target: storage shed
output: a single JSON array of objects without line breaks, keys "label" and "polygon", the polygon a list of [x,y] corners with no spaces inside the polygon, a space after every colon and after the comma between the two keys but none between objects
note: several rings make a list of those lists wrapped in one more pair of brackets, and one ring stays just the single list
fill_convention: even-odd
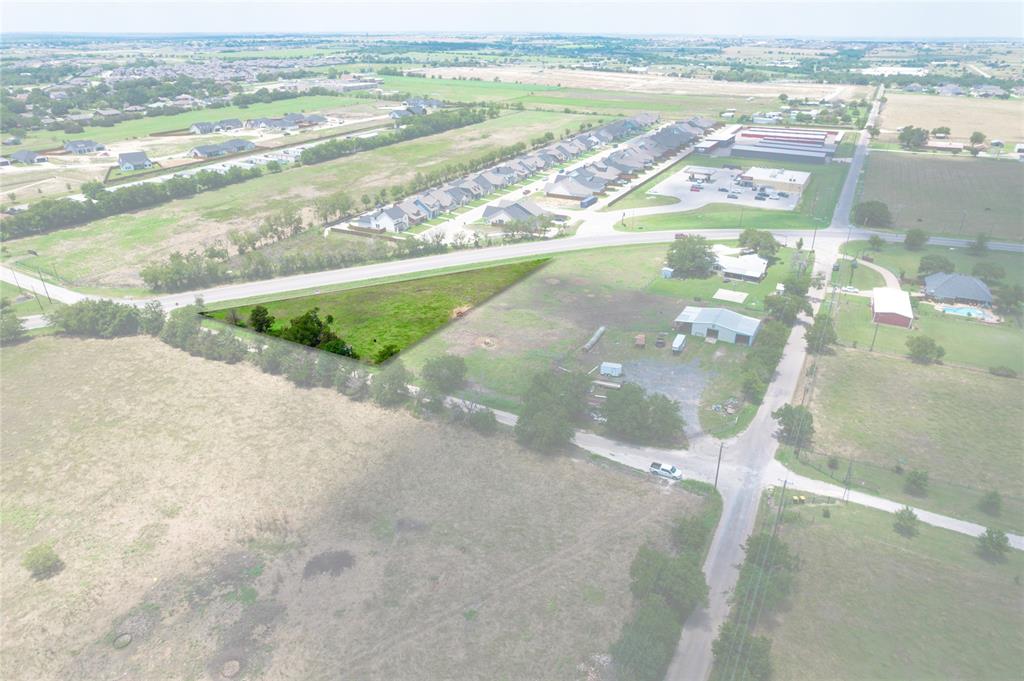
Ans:
[{"label": "storage shed", "polygon": [[674,324],[676,331],[685,334],[719,340],[735,344],[752,345],[760,325],[760,320],[740,314],[724,308],[708,308],[688,306],[677,316]]},{"label": "storage shed", "polygon": [[913,312],[909,294],[901,289],[885,287],[873,288],[871,300],[872,318],[875,323],[892,325],[904,328],[910,328],[913,322]]}]

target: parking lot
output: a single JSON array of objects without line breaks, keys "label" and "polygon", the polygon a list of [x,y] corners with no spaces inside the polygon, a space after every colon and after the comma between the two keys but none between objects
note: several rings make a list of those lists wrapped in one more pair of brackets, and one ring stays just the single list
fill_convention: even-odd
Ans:
[{"label": "parking lot", "polygon": [[691,181],[691,175],[687,168],[683,168],[649,190],[650,194],[674,197],[681,203],[680,210],[696,209],[714,203],[724,203],[766,209],[793,211],[801,198],[799,192],[779,192],[773,189],[756,186],[740,186],[739,179],[742,169],[717,168],[705,181]]}]

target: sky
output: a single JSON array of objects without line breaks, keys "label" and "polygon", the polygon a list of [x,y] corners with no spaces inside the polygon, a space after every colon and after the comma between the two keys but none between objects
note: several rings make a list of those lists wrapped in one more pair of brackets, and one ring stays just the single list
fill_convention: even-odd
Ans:
[{"label": "sky", "polygon": [[980,37],[1024,39],[1024,2],[924,1],[881,2],[842,0],[811,0],[783,2],[752,0],[747,2],[671,1],[553,0],[549,2],[509,2],[505,0],[445,1],[416,0],[334,1],[247,2],[243,1],[172,2],[157,0],[52,2],[48,0],[5,0],[0,3],[0,33],[40,32],[55,33],[378,33],[400,32],[653,34],[788,37],[915,38]]}]

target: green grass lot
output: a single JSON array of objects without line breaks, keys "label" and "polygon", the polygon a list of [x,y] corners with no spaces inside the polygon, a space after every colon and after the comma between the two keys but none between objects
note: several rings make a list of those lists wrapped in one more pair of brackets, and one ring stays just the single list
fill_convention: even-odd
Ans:
[{"label": "green grass lot", "polygon": [[845,164],[833,164],[819,165],[777,162],[753,163],[748,159],[736,159],[728,157],[702,157],[699,164],[711,167],[721,167],[725,165],[739,165],[745,169],[756,165],[782,168],[811,172],[811,178],[795,211],[768,210],[723,204],[713,204],[694,210],[675,213],[665,213],[628,219],[624,228],[617,224],[615,228],[627,231],[691,229],[730,229],[751,227],[765,229],[810,229],[827,227],[831,220],[848,168]]},{"label": "green grass lot", "polygon": [[[722,283],[717,277],[704,280],[663,280],[659,274],[667,250],[665,244],[584,251],[555,255],[543,271],[523,281],[410,350],[404,359],[415,372],[430,358],[448,352],[465,357],[470,385],[463,396],[499,408],[515,411],[534,374],[557,366],[588,372],[600,361],[650,360],[671,367],[674,363],[695,362],[707,376],[706,386],[692,398],[699,403],[697,413],[704,431],[727,434],[743,429],[755,411],[746,407],[733,416],[713,412],[710,406],[740,394],[740,371],[747,349],[723,343],[713,345],[693,341],[680,356],[673,356],[668,348],[654,348],[656,333],[671,330],[672,321],[687,304],[722,305],[759,317],[763,311],[763,299],[786,274],[792,251],[784,250],[763,283]],[[749,292],[748,303],[742,305],[709,300],[718,287]],[[579,350],[600,325],[608,330],[590,353]],[[649,335],[646,351],[633,348],[633,337],[640,332]]]},{"label": "green grass lot", "polygon": [[316,95],[283,100],[269,103],[258,103],[244,108],[231,106],[221,108],[203,109],[165,116],[146,117],[125,121],[108,127],[100,126],[87,126],[82,133],[70,134],[60,131],[33,131],[22,138],[22,145],[15,147],[5,147],[5,153],[25,149],[40,151],[61,147],[65,139],[91,139],[103,144],[144,137],[157,133],[185,129],[197,122],[236,118],[241,119],[278,116],[288,112],[314,112],[331,111],[353,106],[366,106],[367,100],[341,96]]},{"label": "green grass lot", "polygon": [[438,98],[448,101],[473,102],[510,100],[520,98],[538,92],[557,90],[557,87],[537,84],[522,84],[498,82],[398,76],[384,76],[384,89],[410,93],[418,96]]},{"label": "green grass lot", "polygon": [[[287,326],[289,320],[315,307],[319,308],[322,319],[331,314],[334,318],[331,328],[351,345],[362,358],[369,360],[383,347],[393,344],[401,350],[405,350],[452,320],[456,308],[474,307],[533,272],[547,260],[540,259],[461,272],[351,289],[338,292],[265,302],[265,306],[276,319],[273,329],[279,330]],[[229,310],[233,309],[245,321],[253,307],[247,306],[219,309],[208,314],[214,318],[226,321]]]},{"label": "green grass lot", "polygon": [[892,215],[894,230],[921,228],[931,233],[969,236],[984,233],[998,239],[1024,241],[1024,204],[1020,196],[1020,187],[1024,186],[1024,164],[1009,160],[980,159],[899,153],[875,153],[868,157],[861,181],[859,201],[878,200],[887,204]]},{"label": "green grass lot", "polygon": [[[321,164],[295,168],[131,214],[113,216],[83,226],[7,242],[7,258],[16,258],[23,267],[55,271],[58,280],[72,285],[134,287],[142,285],[136,273],[146,263],[177,250],[189,250],[223,237],[231,229],[252,229],[264,215],[286,208],[302,209],[311,205],[315,197],[344,190],[355,198],[411,179],[418,173],[443,165],[470,161],[495,148],[572,127],[594,119],[583,115],[527,111],[511,113],[476,125],[357,154]],[[39,256],[26,255],[27,250],[35,250]]]},{"label": "green grass lot", "polygon": [[858,506],[832,504],[829,518],[822,518],[819,506],[793,507],[781,529],[781,537],[801,559],[787,607],[771,621],[761,621],[758,633],[771,637],[775,681],[804,681],[809,678],[854,681],[949,679],[1000,681],[1018,677],[1024,657],[1024,622],[1020,605],[1024,596],[1019,578],[1024,570],[1024,554],[1012,550],[1006,562],[993,564],[975,554],[976,539],[922,524],[919,535],[908,540],[893,532],[891,514]]},{"label": "green grass lot", "polygon": [[940,254],[954,263],[956,272],[970,275],[977,262],[990,262],[1001,265],[1006,273],[1005,282],[1024,285],[1024,254],[1011,252],[990,250],[981,255],[972,255],[966,248],[953,248],[942,246],[928,246],[919,251],[911,251],[900,245],[887,245],[880,251],[867,251],[867,241],[852,241],[842,247],[844,253],[859,257],[866,252],[879,265],[889,270],[898,277],[902,274],[905,278],[917,280],[918,274],[918,267],[922,257],[929,254]]},{"label": "green grass lot", "polygon": [[20,317],[45,313],[61,304],[41,294],[37,296],[31,292],[22,289],[6,282],[0,282],[0,297],[11,303],[15,314]]},{"label": "green grass lot", "polygon": [[[815,418],[815,452],[805,460],[838,482],[844,480],[852,458],[852,482],[864,491],[983,524],[998,524],[1017,531],[1024,530],[1024,469],[1020,464],[1020,444],[1024,439],[1024,381],[993,376],[989,373],[950,366],[922,366],[905,359],[882,356],[859,350],[838,350],[836,355],[819,358],[817,389],[812,405]],[[918,469],[930,472],[930,488],[927,497],[914,497],[903,492],[904,476],[894,471],[897,464],[907,470]],[[977,509],[982,494],[995,489],[1003,495],[1004,510],[996,519]],[[828,469],[826,457],[835,455],[842,460],[837,470]]]},{"label": "green grass lot", "polygon": [[[851,285],[863,291],[868,291],[875,287],[884,286],[884,280],[881,274],[863,265],[852,267],[851,261],[841,259],[839,270],[832,273],[830,282],[842,287]],[[851,269],[853,275],[851,280]]]},{"label": "green grass lot", "polygon": [[[968,366],[986,371],[994,367],[1006,366],[1024,374],[1024,355],[1021,351],[1024,333],[1019,323],[1011,320],[998,324],[989,324],[939,312],[929,303],[921,302],[915,305],[914,328],[910,330],[883,324],[879,325],[874,347],[876,352],[904,357],[907,352],[906,341],[911,335],[919,334],[931,337],[946,350],[945,363]],[[870,348],[876,325],[871,321],[870,299],[866,297],[841,295],[836,322],[836,330],[842,343],[864,349]]]},{"label": "green grass lot", "polygon": [[689,158],[684,158],[669,166],[633,189],[601,210],[605,212],[614,212],[618,210],[622,210],[672,204],[680,202],[677,198],[669,196],[650,194],[650,189],[668,178],[683,167],[689,164]]},{"label": "green grass lot", "polygon": [[859,132],[846,132],[843,136],[841,141],[836,150],[835,157],[848,158],[853,156],[856,144],[860,134]]}]

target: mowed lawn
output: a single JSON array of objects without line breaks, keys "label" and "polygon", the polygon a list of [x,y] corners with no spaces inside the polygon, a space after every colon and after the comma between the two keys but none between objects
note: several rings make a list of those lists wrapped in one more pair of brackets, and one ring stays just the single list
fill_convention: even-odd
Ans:
[{"label": "mowed lawn", "polygon": [[1024,589],[1019,581],[1024,567],[1024,554],[1013,550],[1005,563],[988,563],[975,553],[976,539],[922,524],[919,535],[908,540],[893,532],[891,514],[850,504],[830,506],[831,518],[822,518],[820,507],[795,507],[781,529],[781,536],[801,560],[788,606],[773,622],[761,622],[760,632],[771,638],[775,681],[806,681],[813,678],[840,681],[872,681],[958,679],[977,681],[1005,681],[1019,677],[1024,660]]},{"label": "mowed lawn", "polygon": [[371,108],[370,101],[351,97],[322,95],[313,95],[265,103],[258,103],[245,107],[233,106],[209,109],[202,109],[165,116],[153,116],[129,120],[110,126],[86,126],[82,133],[70,134],[60,131],[34,131],[23,137],[21,146],[5,148],[5,153],[25,149],[40,151],[61,147],[65,139],[89,139],[103,143],[109,143],[144,137],[157,133],[186,129],[196,122],[221,120],[229,118],[237,118],[243,121],[250,118],[279,116],[289,112],[303,112],[307,113],[333,111],[350,107]]},{"label": "mowed lawn", "polygon": [[971,274],[975,266],[982,261],[992,263],[1002,266],[1005,272],[1004,282],[1024,285],[1024,253],[990,250],[980,255],[974,255],[964,248],[954,248],[942,246],[927,246],[919,251],[911,251],[900,245],[888,244],[880,251],[867,251],[867,241],[852,241],[842,247],[844,253],[859,257],[866,253],[873,259],[874,263],[889,270],[898,277],[902,275],[909,279],[917,279],[920,260],[924,255],[940,255],[952,262],[957,273]]},{"label": "mowed lawn", "polygon": [[835,327],[842,343],[864,349],[870,348],[874,337],[874,351],[904,357],[907,353],[906,340],[914,335],[924,335],[932,338],[945,349],[944,362],[987,370],[997,367],[1008,367],[1024,374],[1024,331],[1017,321],[1010,320],[995,325],[939,312],[930,303],[922,302],[915,305],[914,328],[910,330],[884,324],[877,325],[873,324],[869,297],[841,295]]},{"label": "mowed lawn", "polygon": [[[976,507],[985,491],[998,490],[1004,497],[1004,510],[999,520],[1013,528],[1024,529],[1024,467],[1020,464],[1024,434],[1024,381],[993,376],[989,373],[948,366],[923,366],[906,360],[855,350],[837,350],[837,354],[819,358],[817,388],[812,404],[816,434],[814,448],[821,456],[838,456],[844,461],[832,475],[844,479],[850,459],[854,485],[878,494],[984,524],[995,521]],[[907,495],[903,490],[904,478],[894,470],[898,464],[906,471],[917,469],[927,471],[931,477],[929,494],[924,498]]]},{"label": "mowed lawn", "polygon": [[[231,229],[252,230],[264,216],[283,209],[310,209],[316,197],[345,190],[354,199],[413,179],[416,174],[452,164],[470,162],[499,147],[529,140],[550,131],[560,135],[566,128],[577,129],[582,122],[596,122],[595,117],[551,112],[518,111],[472,126],[376,149],[320,164],[294,168],[135,213],[114,216],[74,228],[6,242],[8,256],[17,257],[20,264],[30,270],[37,268],[52,272],[64,282],[75,285],[134,287],[142,285],[137,272],[148,262],[223,239]],[[30,249],[39,255],[26,254]]]},{"label": "mowed lawn", "polygon": [[828,164],[824,165],[793,163],[775,161],[753,162],[749,159],[739,159],[728,157],[701,157],[698,163],[703,166],[720,167],[727,165],[740,165],[744,170],[754,166],[791,169],[811,173],[811,178],[801,197],[797,208],[793,211],[770,210],[723,204],[711,204],[698,209],[629,218],[624,229],[619,223],[616,228],[628,231],[690,229],[730,229],[750,227],[764,229],[810,229],[828,227],[848,170],[847,164]]},{"label": "mowed lawn", "polygon": [[[383,348],[393,344],[400,352],[429,335],[456,317],[456,310],[464,313],[533,272],[547,261],[538,259],[467,271],[351,289],[337,292],[266,302],[265,306],[276,319],[273,329],[280,330],[288,326],[290,320],[318,307],[320,318],[333,317],[332,330],[352,346],[362,358],[370,360]],[[254,306],[217,309],[208,313],[213,318],[227,320],[229,310],[234,310],[242,320],[247,320]]]},{"label": "mowed lawn", "polygon": [[982,233],[1003,240],[1024,240],[1024,201],[1020,189],[1024,184],[1024,164],[1008,160],[980,159],[878,151],[868,157],[861,181],[860,201],[877,200],[887,204],[892,215],[894,230],[920,228],[930,233],[971,236]]}]

